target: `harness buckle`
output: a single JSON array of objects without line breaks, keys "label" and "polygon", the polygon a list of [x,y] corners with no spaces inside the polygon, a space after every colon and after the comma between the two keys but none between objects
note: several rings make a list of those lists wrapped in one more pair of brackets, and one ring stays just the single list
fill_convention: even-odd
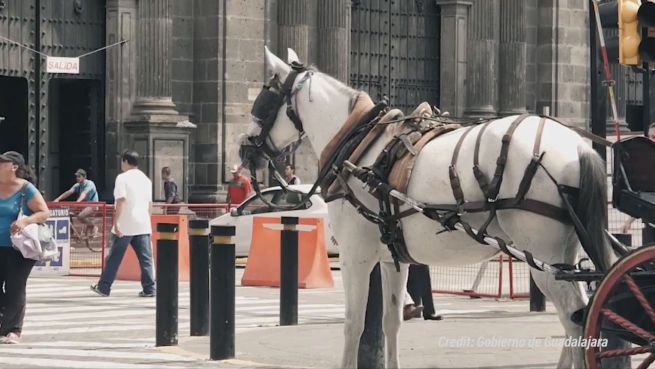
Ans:
[{"label": "harness buckle", "polygon": [[493,198],[488,198],[487,201],[489,203],[495,203],[498,199],[498,195],[497,195]]}]

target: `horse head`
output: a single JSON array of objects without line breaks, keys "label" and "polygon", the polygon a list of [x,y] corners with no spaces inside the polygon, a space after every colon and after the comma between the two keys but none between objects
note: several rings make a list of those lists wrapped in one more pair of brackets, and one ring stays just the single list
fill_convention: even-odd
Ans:
[{"label": "horse head", "polygon": [[239,138],[240,145],[239,154],[244,165],[251,168],[260,169],[266,166],[267,161],[287,152],[285,149],[301,140],[304,136],[308,136],[310,142],[317,154],[324,148],[330,138],[334,136],[348,115],[351,101],[357,93],[339,81],[320,72],[313,68],[306,68],[292,49],[288,49],[288,59],[286,63],[265,47],[265,62],[268,79],[253,104],[248,132]]},{"label": "horse head", "polygon": [[297,83],[307,71],[298,60],[298,56],[292,49],[288,49],[288,64],[283,61],[265,47],[265,56],[266,72],[270,76],[255,100],[251,112],[251,119],[247,133],[240,136],[239,141],[240,145],[239,154],[244,165],[251,168],[261,169],[266,166],[267,161],[281,155],[287,147],[302,138],[303,132],[302,124],[296,111],[296,95],[299,91]]}]

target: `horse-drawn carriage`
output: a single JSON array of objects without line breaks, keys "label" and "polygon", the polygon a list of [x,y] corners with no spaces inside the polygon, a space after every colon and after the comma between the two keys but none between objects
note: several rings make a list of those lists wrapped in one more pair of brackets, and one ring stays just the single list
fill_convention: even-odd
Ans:
[{"label": "horse-drawn carriage", "polygon": [[[553,118],[526,114],[487,120],[482,124],[451,125],[454,120],[424,109],[406,117],[370,100],[369,96],[300,63],[291,49],[288,64],[266,50],[266,68],[273,76],[254,102],[250,129],[241,139],[240,157],[253,174],[306,135],[320,160],[321,169],[311,195],[319,184],[328,197],[330,222],[340,245],[340,259],[346,302],[345,339],[341,367],[357,367],[357,353],[363,327],[371,269],[380,262],[384,302],[382,324],[386,340],[385,366],[399,367],[398,336],[408,263],[452,265],[479,262],[495,256],[501,250],[531,265],[536,286],[552,301],[566,334],[578,344],[563,347],[558,367],[601,368],[605,359],[627,355],[648,354],[638,368],[647,368],[655,359],[655,245],[633,249],[618,242],[607,230],[607,186],[606,165],[579,134]],[[655,224],[655,178],[649,168],[655,161],[655,144],[640,136],[614,143],[613,203],[617,209]],[[612,333],[632,343],[632,348],[614,349],[597,344],[604,333]],[[584,251],[594,265],[592,270],[581,270],[579,260]],[[590,301],[582,287],[583,280],[597,286]]]}]

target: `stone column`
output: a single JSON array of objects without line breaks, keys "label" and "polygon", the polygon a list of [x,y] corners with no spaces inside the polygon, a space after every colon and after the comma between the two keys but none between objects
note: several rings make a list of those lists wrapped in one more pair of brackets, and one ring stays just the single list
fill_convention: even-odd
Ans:
[{"label": "stone column", "polygon": [[137,0],[108,0],[106,4],[106,45],[113,44],[122,40],[128,40],[125,44],[107,49],[106,54],[105,116],[106,136],[105,188],[112,188],[115,177],[120,171],[118,156],[122,150],[124,145],[123,139],[124,135],[123,124],[130,115],[136,94],[136,56]]},{"label": "stone column", "polygon": [[178,113],[172,100],[171,77],[172,20],[170,12],[170,0],[142,0],[138,2],[137,45],[138,71],[137,78],[137,98],[133,108],[133,115],[148,121],[178,121]]},{"label": "stone column", "polygon": [[318,41],[319,65],[322,71],[342,81],[347,83],[349,79],[350,41],[351,19],[351,0],[335,0],[327,1],[323,0],[318,2]]},{"label": "stone column", "polygon": [[310,0],[279,0],[278,5],[278,20],[279,24],[278,35],[278,56],[286,61],[287,52],[287,48],[291,48],[296,52],[303,63],[308,63],[309,56],[310,32],[309,28],[310,14]]},{"label": "stone column", "polygon": [[467,67],[467,29],[469,8],[473,3],[469,0],[436,0],[437,5],[441,6],[441,30],[441,43],[440,56],[441,60],[440,75],[441,107],[442,111],[447,111],[454,115],[463,115],[465,107],[466,91],[465,87]]},{"label": "stone column", "polygon": [[495,116],[498,110],[498,67],[499,5],[498,0],[474,0],[470,11],[468,27],[468,49],[467,82],[466,87],[467,97],[465,114],[468,116],[483,117]]},{"label": "stone column", "polygon": [[[279,24],[278,35],[278,56],[287,61],[287,48],[292,48],[304,64],[308,65],[313,62],[309,56],[321,53],[320,48],[318,53],[313,49],[317,47],[311,44],[316,35],[312,35],[312,21],[315,17],[311,10],[317,10],[317,7],[326,8],[324,3],[333,1],[318,0],[318,4],[312,3],[317,0],[278,0],[278,20]],[[305,139],[295,153],[286,158],[282,158],[275,164],[281,171],[286,161],[292,161],[296,168],[296,173],[304,183],[312,183],[316,176],[315,170],[318,160],[307,140]],[[271,176],[269,174],[269,184],[274,183]]]},{"label": "stone column", "polygon": [[135,35],[137,64],[136,83],[136,96],[131,115],[125,124],[124,135],[125,147],[136,150],[142,158],[140,167],[153,181],[153,190],[158,188],[161,181],[160,173],[163,166],[169,166],[173,171],[183,194],[188,194],[189,145],[191,130],[195,125],[189,122],[187,117],[179,114],[172,99],[171,78],[172,21],[170,0],[139,0],[138,5],[138,18]]},{"label": "stone column", "polygon": [[500,70],[499,88],[500,92],[500,115],[522,114],[526,111],[526,81],[527,49],[526,0],[500,0]]}]

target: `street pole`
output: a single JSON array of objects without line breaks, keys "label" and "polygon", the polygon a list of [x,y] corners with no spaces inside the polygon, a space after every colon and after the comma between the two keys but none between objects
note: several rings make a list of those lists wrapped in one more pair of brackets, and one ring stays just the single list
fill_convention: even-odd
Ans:
[{"label": "street pole", "polygon": [[[593,133],[601,137],[606,137],[606,107],[605,100],[606,96],[600,82],[601,78],[599,66],[599,60],[598,55],[599,51],[598,44],[598,37],[596,33],[597,26],[596,19],[594,12],[593,5],[590,3],[589,12],[590,30],[589,34],[590,50],[590,103],[591,129]],[[604,159],[606,158],[606,148],[602,145],[593,142],[593,149]]]},{"label": "street pole", "polygon": [[209,282],[209,247],[210,243],[209,234],[209,225],[207,220],[201,219],[188,221],[189,231],[189,250],[190,272],[189,291],[190,289],[190,336],[205,336],[209,334],[210,315],[209,293],[210,289]]},{"label": "street pole", "polygon": [[155,228],[159,234],[159,238],[156,242],[157,247],[156,278],[157,283],[156,296],[156,346],[172,346],[178,344],[178,283],[179,279],[178,266],[178,225],[170,223],[158,223]]},{"label": "street pole", "polygon": [[281,232],[280,280],[280,326],[298,325],[298,233],[297,226],[299,222],[299,217],[281,217],[281,222],[284,228]]},{"label": "street pole", "polygon": [[[590,36],[590,56],[591,90],[591,113],[592,121],[591,123],[592,133],[604,138],[606,137],[607,96],[613,99],[612,91],[613,87],[611,85],[608,89],[602,88],[602,93],[599,82],[600,76],[598,54],[599,50],[598,43],[604,46],[604,43],[597,32],[602,32],[597,22],[596,13],[597,0],[590,0],[589,4]],[[631,361],[629,356],[623,357],[611,358],[603,360],[603,367],[612,368],[631,368]],[[608,348],[617,349],[622,349],[629,348],[630,344],[614,334],[603,333],[602,337],[607,339]],[[616,105],[612,99],[612,115],[617,136],[619,130],[616,111]],[[606,147],[594,143],[593,147],[604,160],[606,160]],[[609,75],[609,62],[606,57],[604,61],[606,70],[605,79],[612,79]],[[606,81],[606,83],[613,83],[613,81]],[[607,228],[608,224],[603,225]]]},{"label": "street pole", "polygon": [[234,242],[235,226],[211,226],[212,243],[210,253],[210,331],[210,360],[217,360],[231,359],[235,357],[235,246]]}]

